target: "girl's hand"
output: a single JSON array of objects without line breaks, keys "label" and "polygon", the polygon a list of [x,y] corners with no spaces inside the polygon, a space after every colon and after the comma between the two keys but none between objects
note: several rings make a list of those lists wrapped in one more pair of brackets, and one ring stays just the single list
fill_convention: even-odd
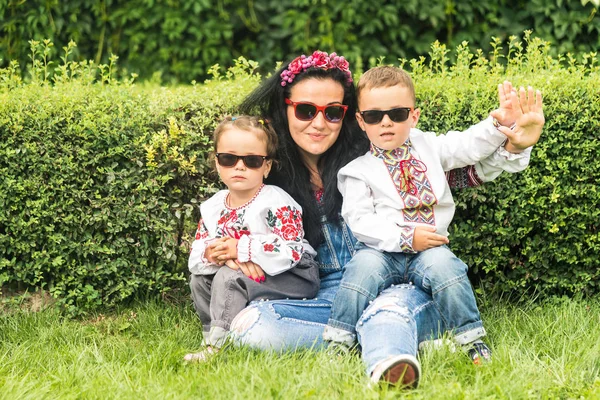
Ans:
[{"label": "girl's hand", "polygon": [[442,235],[435,233],[436,229],[437,228],[424,226],[419,226],[414,229],[413,241],[412,246],[414,250],[419,252],[422,251],[449,243],[449,239]]},{"label": "girl's hand", "polygon": [[224,242],[226,238],[219,238],[212,241],[207,245],[205,250],[204,257],[211,263],[219,265],[223,265],[223,262],[220,261],[215,258],[215,247]]},{"label": "girl's hand", "polygon": [[241,270],[246,276],[255,281],[259,283],[264,282],[266,278],[264,272],[260,266],[252,262],[240,262],[236,260],[228,260],[224,263],[228,267],[235,270]]},{"label": "girl's hand", "polygon": [[214,245],[213,249],[212,256],[217,262],[217,264],[222,264],[226,261],[232,259],[237,259],[237,246],[238,240],[233,238],[227,237],[218,243]]}]

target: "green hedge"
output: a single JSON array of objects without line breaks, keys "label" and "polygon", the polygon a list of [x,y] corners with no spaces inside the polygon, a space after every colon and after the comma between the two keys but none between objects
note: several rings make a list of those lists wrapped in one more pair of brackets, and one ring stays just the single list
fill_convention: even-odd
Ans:
[{"label": "green hedge", "polygon": [[6,66],[9,60],[17,60],[22,67],[30,63],[28,39],[54,38],[58,52],[72,40],[78,43],[76,53],[80,58],[107,64],[111,53],[120,57],[122,66],[146,79],[158,74],[168,81],[187,82],[204,79],[209,68],[216,63],[228,66],[239,56],[255,60],[268,69],[277,61],[318,48],[328,51],[335,50],[349,59],[357,71],[364,69],[381,55],[387,55],[389,61],[401,57],[409,59],[426,54],[430,44],[436,39],[452,48],[467,40],[473,49],[480,48],[486,52],[491,51],[490,36],[506,41],[511,33],[532,29],[537,36],[553,42],[554,50],[558,52],[579,54],[600,49],[600,18],[597,1],[563,0],[409,0],[399,1],[377,0],[267,0],[259,1],[237,0],[131,0],[126,2],[110,0],[0,0],[0,60],[0,67]]},{"label": "green hedge", "polygon": [[[163,88],[113,80],[114,66],[103,66],[96,74],[86,62],[60,64],[52,86],[46,78],[43,61],[37,64],[33,82],[24,84],[16,69],[0,69],[0,286],[22,289],[40,287],[48,289],[73,315],[98,306],[111,306],[140,294],[166,294],[185,287],[186,257],[198,217],[197,204],[216,190],[217,183],[207,163],[210,131],[221,116],[229,112],[258,83],[254,63],[240,59],[224,75],[215,70],[213,80],[203,85]],[[496,84],[507,78],[517,85],[531,84],[543,90],[547,123],[544,134],[534,150],[530,167],[521,174],[503,176],[481,188],[458,191],[458,212],[451,229],[451,246],[470,266],[475,278],[480,278],[485,291],[537,291],[542,294],[599,293],[599,165],[595,159],[600,150],[600,72],[595,58],[588,58],[585,64],[550,57],[548,43],[528,37],[527,52],[520,51],[521,43],[511,43],[491,61],[461,45],[454,54],[458,62],[450,64],[446,47],[434,43],[428,58],[408,62],[417,86],[421,129],[440,131],[465,128],[485,117],[496,104]],[[495,62],[503,56],[505,67]]]}]

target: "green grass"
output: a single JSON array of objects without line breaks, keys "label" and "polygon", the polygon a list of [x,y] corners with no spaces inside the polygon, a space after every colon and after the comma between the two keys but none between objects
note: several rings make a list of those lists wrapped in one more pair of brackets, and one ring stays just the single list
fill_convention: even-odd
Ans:
[{"label": "green grass", "polygon": [[501,301],[491,303],[488,298],[482,308],[484,321],[489,333],[488,341],[494,352],[493,364],[476,367],[462,353],[452,353],[446,349],[428,351],[420,355],[424,374],[418,391],[404,392],[391,388],[368,388],[360,358],[354,357],[332,363],[325,354],[306,351],[279,355],[243,349],[232,349],[219,354],[212,362],[202,365],[183,365],[182,358],[185,353],[196,349],[201,339],[200,326],[189,304],[170,304],[151,302],[119,310],[109,315],[98,314],[85,320],[66,319],[50,307],[37,312],[19,310],[14,306],[4,308],[0,321],[0,399],[127,399],[134,398],[163,399],[196,398],[219,399],[388,399],[400,397],[435,399],[508,398],[513,399],[600,398],[600,302],[596,300],[555,300],[540,304],[531,303],[514,305]]}]

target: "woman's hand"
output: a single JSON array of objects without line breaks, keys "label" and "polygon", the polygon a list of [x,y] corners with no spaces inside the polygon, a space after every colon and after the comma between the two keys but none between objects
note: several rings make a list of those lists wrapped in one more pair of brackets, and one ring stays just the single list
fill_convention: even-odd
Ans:
[{"label": "woman's hand", "polygon": [[412,246],[415,251],[419,252],[446,244],[450,243],[449,242],[448,238],[442,235],[436,234],[436,227],[423,226],[419,226],[414,229],[413,241]]},{"label": "woman's hand", "polygon": [[262,268],[258,265],[252,262],[238,262],[240,261],[230,259],[225,262],[226,266],[234,270],[241,270],[244,275],[257,282],[260,283],[265,281],[265,274]]}]

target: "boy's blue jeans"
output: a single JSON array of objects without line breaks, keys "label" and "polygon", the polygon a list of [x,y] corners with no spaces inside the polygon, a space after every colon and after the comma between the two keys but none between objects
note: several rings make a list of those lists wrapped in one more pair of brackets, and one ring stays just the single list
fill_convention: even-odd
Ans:
[{"label": "boy's blue jeans", "polygon": [[342,282],[333,302],[330,318],[323,334],[325,340],[343,343],[350,346],[355,343],[356,325],[360,317],[372,301],[384,290],[393,285],[407,283],[415,285],[431,296],[444,324],[443,330],[451,331],[457,344],[467,344],[485,335],[473,291],[467,276],[467,266],[449,250],[448,246],[440,246],[417,253],[389,253],[376,250],[363,245],[344,267]]}]

